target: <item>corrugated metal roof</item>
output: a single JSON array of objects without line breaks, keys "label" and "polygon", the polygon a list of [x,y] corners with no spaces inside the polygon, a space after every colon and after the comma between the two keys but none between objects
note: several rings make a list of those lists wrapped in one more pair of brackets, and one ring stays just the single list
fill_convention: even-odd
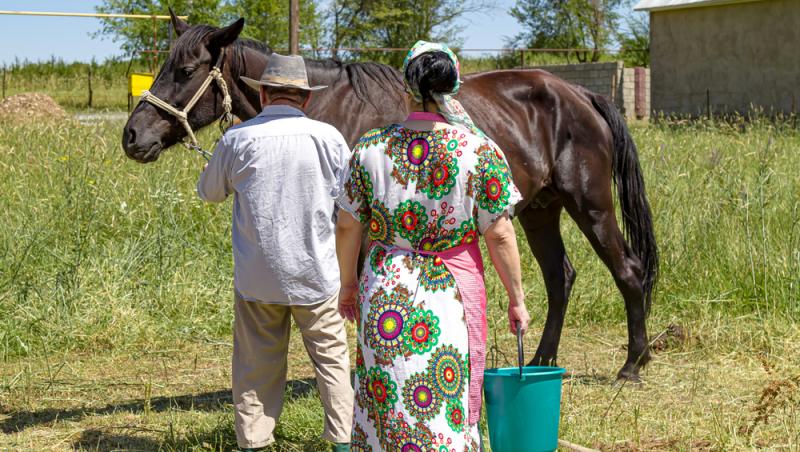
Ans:
[{"label": "corrugated metal roof", "polygon": [[677,9],[683,9],[697,7],[725,5],[728,4],[761,1],[765,0],[640,0],[634,8],[634,10],[641,11],[653,11]]}]

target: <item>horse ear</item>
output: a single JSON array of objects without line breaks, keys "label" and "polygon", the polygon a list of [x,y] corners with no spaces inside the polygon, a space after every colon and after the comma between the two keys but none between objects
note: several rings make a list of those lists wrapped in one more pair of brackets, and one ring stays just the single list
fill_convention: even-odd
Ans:
[{"label": "horse ear", "polygon": [[191,27],[189,24],[178,17],[175,14],[170,6],[169,11],[172,25],[178,37]]},{"label": "horse ear", "polygon": [[244,18],[240,18],[233,23],[227,26],[212,32],[209,38],[209,45],[213,48],[220,48],[225,47],[232,43],[237,39],[243,28],[245,22]]}]

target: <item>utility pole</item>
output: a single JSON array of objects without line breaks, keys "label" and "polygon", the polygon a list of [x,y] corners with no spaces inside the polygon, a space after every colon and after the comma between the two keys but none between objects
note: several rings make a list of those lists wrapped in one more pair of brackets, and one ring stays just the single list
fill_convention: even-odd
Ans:
[{"label": "utility pole", "polygon": [[289,12],[289,49],[291,55],[297,55],[299,52],[298,36],[299,32],[299,0],[289,0],[290,5]]}]

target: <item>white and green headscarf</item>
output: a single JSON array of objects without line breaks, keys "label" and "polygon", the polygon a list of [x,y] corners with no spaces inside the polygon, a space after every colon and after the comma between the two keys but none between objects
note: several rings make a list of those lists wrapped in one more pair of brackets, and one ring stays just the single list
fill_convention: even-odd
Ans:
[{"label": "white and green headscarf", "polygon": [[474,123],[459,101],[453,97],[458,91],[461,85],[460,72],[460,67],[458,59],[448,46],[440,43],[433,43],[420,40],[411,48],[406,57],[403,64],[403,72],[406,89],[413,97],[416,102],[423,103],[423,99],[421,94],[418,89],[412,89],[405,78],[406,70],[411,61],[423,54],[438,51],[443,52],[449,56],[455,67],[457,75],[457,80],[452,91],[444,94],[432,93],[432,97],[438,107],[440,114],[452,124],[459,124],[464,126],[477,135],[481,137],[486,136]]}]

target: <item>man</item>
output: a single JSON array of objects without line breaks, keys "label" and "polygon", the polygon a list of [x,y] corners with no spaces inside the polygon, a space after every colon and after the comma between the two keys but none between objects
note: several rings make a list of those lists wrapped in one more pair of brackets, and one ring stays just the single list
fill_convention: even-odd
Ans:
[{"label": "man", "polygon": [[243,81],[259,91],[263,112],[256,117],[229,130],[219,143],[197,186],[198,195],[207,202],[221,202],[234,193],[232,238],[234,259],[234,345],[232,361],[232,383],[237,441],[242,450],[257,450],[274,442],[273,432],[281,411],[285,387],[291,313],[301,333],[305,347],[313,363],[320,395],[325,411],[324,439],[333,442],[333,451],[349,450],[353,405],[353,395],[344,321],[337,311],[339,276],[335,250],[334,201],[338,194],[339,182],[350,153],[344,138],[333,126],[306,118],[303,112],[313,92],[325,86],[309,87],[303,57],[272,54],[259,81],[243,77]]}]

